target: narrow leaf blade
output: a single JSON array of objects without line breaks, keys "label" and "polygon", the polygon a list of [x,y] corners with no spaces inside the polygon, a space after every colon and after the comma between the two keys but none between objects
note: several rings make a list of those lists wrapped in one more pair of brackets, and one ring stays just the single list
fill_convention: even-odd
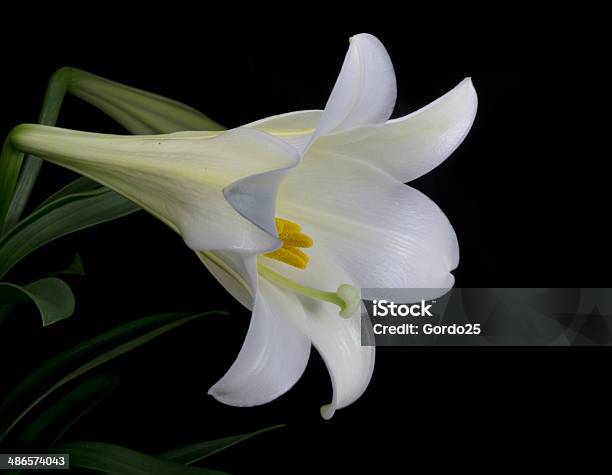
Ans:
[{"label": "narrow leaf blade", "polygon": [[224,130],[222,126],[195,109],[180,102],[165,97],[109,80],[81,70],[70,68],[72,80],[68,88],[68,92],[90,103],[104,112],[128,129],[132,134],[166,133],[189,130]]},{"label": "narrow leaf blade", "polygon": [[86,441],[60,445],[53,450],[59,453],[64,452],[69,454],[71,467],[78,467],[101,471],[109,474],[120,475],[149,475],[153,474],[176,475],[220,475],[224,472],[202,468],[189,467],[164,460],[123,447],[106,443]]},{"label": "narrow leaf blade", "polygon": [[182,447],[165,452],[159,455],[161,459],[183,464],[191,464],[197,462],[226,449],[256,436],[279,428],[284,427],[284,425],[277,425],[253,432],[207,441],[200,443]]},{"label": "narrow leaf blade", "polygon": [[[7,202],[6,210],[2,204],[0,210],[0,229],[4,232],[8,231],[18,222],[30,196],[33,187],[37,179],[42,163],[42,159],[28,154],[24,160],[22,154],[18,166],[18,179],[10,196],[6,196]],[[49,80],[39,119],[40,124],[55,126],[66,90],[66,86],[70,81],[70,70],[64,68],[55,72]],[[9,136],[7,144],[11,141]],[[9,147],[5,143],[5,149]]]},{"label": "narrow leaf blade", "polygon": [[49,197],[36,207],[37,210],[52,202],[73,194],[91,192],[103,186],[87,177],[81,176],[60,189],[51,195]]},{"label": "narrow leaf blade", "polygon": [[64,432],[86,413],[110,394],[116,388],[118,379],[115,375],[103,374],[88,378],[41,413],[22,431],[16,440],[14,446],[24,450],[34,446],[43,447],[53,445]]},{"label": "narrow leaf blade", "polygon": [[14,149],[11,144],[9,136],[5,141],[0,156],[0,236],[10,228],[10,223],[7,223],[9,211],[15,195],[16,189],[18,185],[19,176],[24,158],[24,154]]},{"label": "narrow leaf blade", "polygon": [[194,314],[166,314],[150,316],[128,323],[85,341],[74,347],[50,359],[40,366],[17,385],[0,405],[0,442],[26,414],[56,390],[81,375],[175,328],[200,317],[211,315],[222,315],[226,313],[217,311]]},{"label": "narrow leaf blade", "polygon": [[106,188],[97,188],[90,191],[63,196],[39,208],[19,223],[8,233],[0,239],[0,278],[21,260],[37,249],[63,236],[134,212],[140,209],[137,205]]}]

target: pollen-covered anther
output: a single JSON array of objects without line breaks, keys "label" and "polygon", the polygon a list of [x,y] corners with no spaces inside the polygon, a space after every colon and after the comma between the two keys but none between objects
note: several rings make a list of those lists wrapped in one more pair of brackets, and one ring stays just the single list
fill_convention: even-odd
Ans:
[{"label": "pollen-covered anther", "polygon": [[276,218],[276,223],[279,239],[283,242],[282,247],[272,252],[264,254],[266,257],[277,260],[298,268],[303,269],[307,267],[309,260],[308,256],[299,248],[308,248],[312,247],[314,243],[312,238],[303,232],[300,225],[288,220],[280,218]]}]

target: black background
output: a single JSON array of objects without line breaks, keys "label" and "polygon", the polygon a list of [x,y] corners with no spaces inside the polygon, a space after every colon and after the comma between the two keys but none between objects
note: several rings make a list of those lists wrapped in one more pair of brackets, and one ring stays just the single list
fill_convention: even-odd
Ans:
[{"label": "black background", "polygon": [[[68,65],[188,103],[229,127],[285,111],[323,107],[342,63],[350,35],[367,30],[385,43],[396,68],[399,95],[394,116],[404,115],[445,93],[465,76],[472,76],[480,100],[475,125],[463,145],[442,165],[413,184],[442,207],[458,233],[462,260],[455,274],[458,287],[611,287],[609,240],[609,195],[605,153],[598,149],[597,119],[584,105],[598,105],[596,80],[601,72],[598,39],[576,32],[576,23],[560,23],[550,14],[528,22],[529,13],[502,24],[505,12],[483,12],[486,27],[474,28],[458,20],[440,24],[438,14],[406,15],[402,24],[308,20],[298,27],[294,12],[282,21],[238,27],[231,16],[215,16],[187,10],[173,16],[158,10],[156,21],[106,17],[94,26],[90,15],[63,28],[23,28],[3,41],[5,65],[0,81],[0,133],[6,135],[18,122],[35,122],[48,78],[56,68]],[[331,398],[329,379],[321,359],[314,353],[304,376],[290,392],[266,406],[241,409],[221,405],[204,393],[230,366],[241,345],[250,316],[219,287],[174,233],[142,212],[62,239],[32,255],[8,277],[18,283],[67,264],[75,250],[81,254],[88,275],[69,279],[77,295],[78,313],[68,320],[42,330],[34,315],[19,314],[0,327],[0,384],[7,389],[48,356],[134,317],[167,311],[228,309],[231,316],[197,321],[160,338],[100,369],[120,375],[120,388],[69,432],[67,438],[112,442],[151,453],[180,445],[283,423],[288,426],[209,459],[210,467],[239,472],[327,471],[330,462],[346,469],[387,466],[405,470],[420,462],[433,468],[444,462],[477,464],[494,457],[491,468],[521,460],[525,454],[538,454],[544,461],[559,458],[559,449],[588,434],[587,423],[603,427],[609,419],[609,351],[604,349],[412,348],[379,348],[374,376],[364,396],[326,422],[319,417],[319,406]],[[85,130],[122,133],[121,128],[94,108],[68,96],[58,125]],[[45,164],[33,203],[74,176]],[[541,448],[555,441],[558,448]]]}]

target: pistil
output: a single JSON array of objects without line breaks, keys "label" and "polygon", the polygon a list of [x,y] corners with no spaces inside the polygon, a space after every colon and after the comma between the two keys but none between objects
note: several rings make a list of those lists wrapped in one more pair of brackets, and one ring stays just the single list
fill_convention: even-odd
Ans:
[{"label": "pistil", "polygon": [[298,294],[337,305],[340,309],[339,315],[345,318],[352,317],[360,305],[360,293],[358,289],[348,284],[341,284],[335,292],[330,292],[302,285],[288,278],[266,266],[258,262],[258,274],[269,281],[277,285],[288,289]]}]

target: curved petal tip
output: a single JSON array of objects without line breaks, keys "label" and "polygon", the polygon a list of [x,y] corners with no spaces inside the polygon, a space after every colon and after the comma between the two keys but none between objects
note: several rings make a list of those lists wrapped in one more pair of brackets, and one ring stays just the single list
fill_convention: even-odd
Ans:
[{"label": "curved petal tip", "polygon": [[390,58],[383,44],[373,35],[362,33],[350,38],[349,47],[340,72],[325,108],[312,141],[321,136],[340,133],[360,126],[382,124],[389,118],[394,108],[397,90],[394,69]]},{"label": "curved petal tip", "polygon": [[326,420],[330,420],[333,416],[335,413],[335,408],[333,404],[328,404],[321,406],[320,411],[322,417]]}]

